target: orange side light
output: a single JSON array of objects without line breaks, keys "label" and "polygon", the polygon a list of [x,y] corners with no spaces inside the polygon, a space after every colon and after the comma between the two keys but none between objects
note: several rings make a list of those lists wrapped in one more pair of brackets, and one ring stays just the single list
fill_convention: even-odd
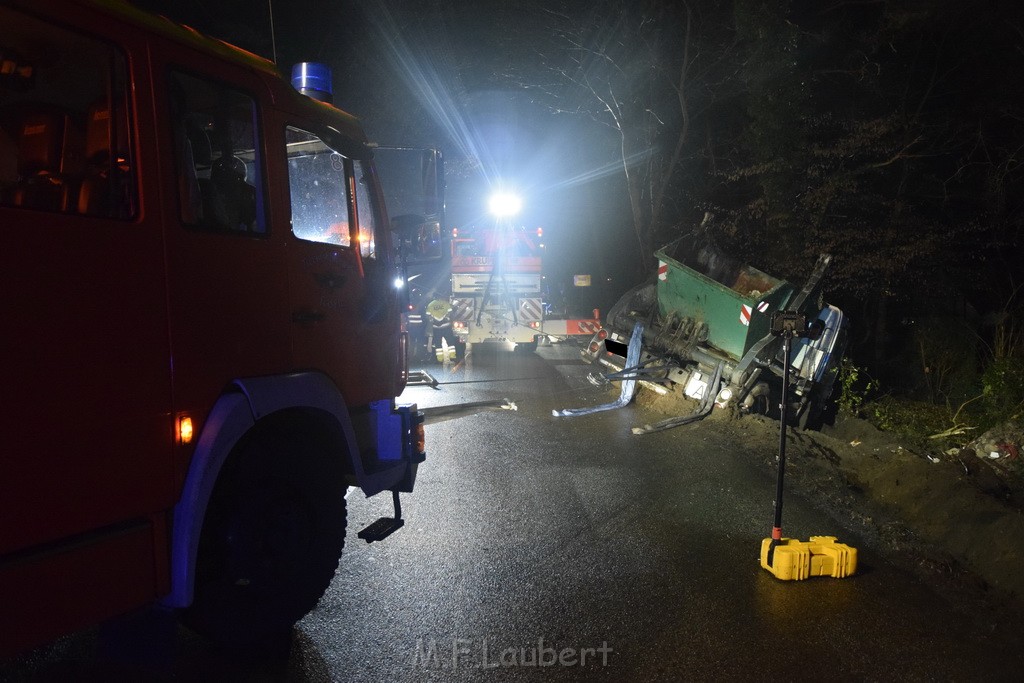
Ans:
[{"label": "orange side light", "polygon": [[186,415],[182,415],[178,421],[178,440],[180,444],[187,445],[191,443],[194,435],[192,418]]},{"label": "orange side light", "polygon": [[415,441],[417,452],[422,454],[425,450],[425,431],[422,423],[415,426]]}]

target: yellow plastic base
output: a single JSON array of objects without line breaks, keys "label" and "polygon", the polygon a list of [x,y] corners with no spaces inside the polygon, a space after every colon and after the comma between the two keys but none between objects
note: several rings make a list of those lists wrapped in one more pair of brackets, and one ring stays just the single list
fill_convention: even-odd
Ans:
[{"label": "yellow plastic base", "polygon": [[830,576],[834,578],[844,578],[856,573],[857,549],[837,542],[835,537],[827,536],[813,536],[806,542],[794,539],[782,538],[776,545],[771,565],[768,560],[769,550],[772,540],[768,538],[762,540],[760,559],[761,566],[781,580],[801,580],[816,576]]},{"label": "yellow plastic base", "polygon": [[447,350],[447,360],[456,360],[457,354],[456,348],[453,346],[446,346],[444,347],[435,349],[435,357],[438,362],[443,362],[445,359],[445,353]]}]

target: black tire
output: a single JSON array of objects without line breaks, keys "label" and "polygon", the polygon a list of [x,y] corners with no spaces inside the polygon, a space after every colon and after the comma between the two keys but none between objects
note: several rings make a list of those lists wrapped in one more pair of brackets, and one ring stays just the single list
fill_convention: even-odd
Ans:
[{"label": "black tire", "polygon": [[427,352],[425,342],[421,342],[421,340],[410,338],[409,355],[409,361],[415,363],[422,362],[427,356]]},{"label": "black tire", "polygon": [[537,338],[535,335],[533,340],[529,342],[522,342],[516,343],[514,350],[515,352],[524,353],[530,353],[536,351],[538,344]]},{"label": "black tire", "polygon": [[190,628],[218,643],[229,646],[249,646],[280,642],[298,620],[313,609],[333,578],[343,547],[346,527],[345,480],[340,453],[329,448],[317,423],[294,411],[282,411],[259,422],[236,446],[219,477],[203,525],[196,570],[195,597],[183,620]]},{"label": "black tire", "polygon": [[818,400],[808,408],[806,419],[802,419],[800,425],[801,429],[807,429],[816,431],[820,431],[827,425],[834,425],[838,411],[838,403],[834,398],[830,397],[823,400]]},{"label": "black tire", "polygon": [[800,430],[804,430],[819,431],[823,425],[823,415],[825,407],[825,402],[820,395],[820,391],[815,387],[810,390],[808,395],[806,404],[803,410],[798,417],[797,425]]},{"label": "black tire", "polygon": [[771,411],[771,401],[768,395],[759,395],[754,398],[751,406],[748,411],[751,414],[766,416],[769,416]]},{"label": "black tire", "polygon": [[644,317],[649,316],[657,301],[656,282],[651,278],[627,290],[609,310],[605,318],[605,327],[620,332],[624,329],[628,332],[632,329],[632,323],[625,319],[619,320],[622,315],[635,312]]}]

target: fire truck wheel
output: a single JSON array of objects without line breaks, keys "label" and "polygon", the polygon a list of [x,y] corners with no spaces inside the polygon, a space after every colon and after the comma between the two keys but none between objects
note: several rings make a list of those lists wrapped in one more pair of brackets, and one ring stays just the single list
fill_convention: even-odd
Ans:
[{"label": "fire truck wheel", "polygon": [[194,630],[220,644],[238,646],[275,644],[290,633],[291,626],[315,606],[334,575],[343,548],[346,524],[345,481],[340,460],[317,435],[316,425],[283,411],[260,422],[236,447],[219,476],[204,522],[196,571],[195,600],[182,619]]}]

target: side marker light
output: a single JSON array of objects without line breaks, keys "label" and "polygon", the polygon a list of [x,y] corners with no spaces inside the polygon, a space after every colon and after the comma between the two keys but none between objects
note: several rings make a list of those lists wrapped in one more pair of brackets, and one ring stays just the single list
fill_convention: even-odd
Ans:
[{"label": "side marker light", "polygon": [[183,416],[179,418],[178,425],[178,431],[179,443],[186,445],[190,444],[194,435],[192,418],[188,416]]}]

